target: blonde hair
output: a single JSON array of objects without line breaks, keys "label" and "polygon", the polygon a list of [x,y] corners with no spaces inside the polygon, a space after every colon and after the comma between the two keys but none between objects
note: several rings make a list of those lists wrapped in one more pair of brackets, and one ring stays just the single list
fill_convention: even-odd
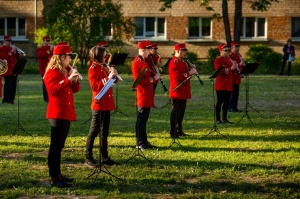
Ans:
[{"label": "blonde hair", "polygon": [[46,68],[45,73],[46,74],[49,69],[57,69],[64,75],[66,75],[67,71],[66,72],[65,66],[64,68],[61,60],[61,59],[63,56],[67,56],[65,55],[53,55],[50,60]]}]

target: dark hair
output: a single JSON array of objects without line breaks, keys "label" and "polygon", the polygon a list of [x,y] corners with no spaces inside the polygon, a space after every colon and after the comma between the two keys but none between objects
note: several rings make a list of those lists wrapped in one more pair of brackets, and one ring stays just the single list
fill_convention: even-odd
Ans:
[{"label": "dark hair", "polygon": [[104,54],[105,50],[106,51],[105,47],[93,46],[95,47],[92,47],[89,53],[90,59],[95,62],[102,63],[103,63],[105,59]]},{"label": "dark hair", "polygon": [[288,39],[287,42],[292,42],[291,39]]}]

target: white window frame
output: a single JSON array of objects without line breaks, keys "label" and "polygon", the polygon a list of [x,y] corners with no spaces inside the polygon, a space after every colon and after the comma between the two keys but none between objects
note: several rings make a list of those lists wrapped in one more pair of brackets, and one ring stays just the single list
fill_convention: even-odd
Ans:
[{"label": "white window frame", "polygon": [[[240,38],[243,39],[266,39],[267,37],[267,22],[266,17],[244,17],[242,18],[243,22],[242,24],[243,34]],[[252,37],[246,37],[246,19],[249,18],[255,18],[254,27],[254,36]],[[264,36],[257,36],[258,30],[258,19],[265,19],[264,30]]]},{"label": "white window frame", "polygon": [[[211,19],[208,17],[198,17],[199,19],[199,35],[197,36],[191,36],[189,35],[188,38],[191,39],[203,38],[204,39],[211,39],[212,37],[212,20],[210,20],[210,30],[209,34],[211,35],[207,36],[203,36],[202,33],[202,19]],[[191,18],[197,18],[195,17],[188,17]],[[189,32],[187,33],[189,34]]]},{"label": "white window frame", "polygon": [[[0,36],[0,37],[4,37],[2,36],[7,35],[8,35],[7,25],[8,21],[7,23],[7,18],[15,18],[16,20],[16,22],[15,27],[16,31],[15,35],[11,35],[13,40],[22,40],[26,39],[27,27],[26,23],[26,18],[24,17],[4,17],[0,19],[4,19],[4,35],[1,35]],[[25,21],[25,35],[19,35],[19,19],[24,19]]]},{"label": "white window frame", "polygon": [[[165,17],[135,17],[134,20],[134,22],[136,18],[143,18],[143,35],[141,36],[136,36],[136,32],[134,32],[134,39],[147,39],[154,40],[152,39],[159,40],[165,40],[166,38],[167,33],[166,26],[167,28],[166,23],[166,19]],[[146,18],[154,18],[154,36],[148,37],[146,35]],[[162,19],[163,18],[164,20],[164,35],[160,36],[158,36],[158,19]]]}]

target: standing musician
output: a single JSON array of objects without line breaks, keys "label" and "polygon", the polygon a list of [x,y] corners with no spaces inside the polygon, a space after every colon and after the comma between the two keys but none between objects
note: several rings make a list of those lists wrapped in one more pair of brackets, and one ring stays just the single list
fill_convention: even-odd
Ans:
[{"label": "standing musician", "polygon": [[[100,92],[105,85],[108,80],[115,77],[117,75],[117,71],[113,68],[109,71],[105,64],[106,51],[105,47],[94,46],[89,52],[90,58],[93,61],[88,73],[89,82],[92,90],[92,101],[91,105],[92,117],[89,133],[87,138],[86,147],[86,154],[85,164],[93,167],[97,166],[97,164],[93,157],[93,151],[94,141],[98,134],[102,131],[101,138],[101,150],[102,162],[98,164],[104,164],[111,165],[120,164],[112,160],[108,155],[108,142],[107,138],[109,134],[110,118],[110,111],[115,109],[115,107],[112,87],[110,87],[106,94],[105,94],[101,100],[95,99],[96,95]],[[119,80],[116,78],[115,83]]]},{"label": "standing musician", "polygon": [[[108,53],[108,51],[109,43],[106,41],[102,41],[98,42],[97,46],[102,47],[104,47],[107,53]],[[105,59],[105,63],[107,64],[109,60],[111,55],[110,54],[106,54]],[[89,66],[89,67],[93,64],[93,60],[90,59]]]},{"label": "standing musician", "polygon": [[[158,49],[157,44],[153,43],[155,44],[151,44],[151,46],[150,53],[148,57],[149,57],[148,60],[149,64],[152,64],[150,59],[152,59],[152,60],[154,64],[158,69],[161,73],[162,71],[162,63],[161,58],[159,54],[157,52]],[[154,92],[155,94],[155,90],[158,82],[157,81],[154,85]]]},{"label": "standing musician", "polygon": [[233,90],[230,97],[229,104],[229,112],[239,112],[239,109],[237,108],[239,95],[239,89],[241,82],[241,76],[240,72],[243,68],[245,66],[245,62],[244,62],[240,53],[239,54],[240,47],[240,43],[238,42],[234,42],[234,41],[230,43],[231,47],[231,50],[229,55],[230,59],[238,65],[239,70],[236,70],[236,69],[232,71],[233,85]]},{"label": "standing musician", "polygon": [[138,109],[136,125],[135,124],[136,136],[136,147],[142,149],[140,150],[145,150],[153,148],[154,146],[150,144],[147,138],[146,128],[146,124],[148,120],[150,112],[150,108],[154,107],[154,91],[153,86],[160,78],[159,74],[154,75],[151,72],[151,68],[148,64],[146,60],[150,52],[149,51],[151,45],[150,41],[142,41],[138,42],[139,54],[135,58],[132,63],[131,69],[134,81],[136,80],[143,69],[148,69],[137,86],[136,97],[136,105]]},{"label": "standing musician", "polygon": [[66,177],[61,174],[60,163],[61,165],[61,154],[63,147],[64,149],[65,142],[69,132],[71,122],[76,120],[73,92],[74,94],[80,90],[80,84],[78,80],[79,72],[75,69],[71,69],[70,64],[72,51],[69,45],[65,44],[59,44],[54,47],[53,55],[49,62],[44,75],[44,82],[49,96],[48,106],[46,116],[51,125],[50,146],[48,156],[48,160],[49,174],[51,178],[51,185],[57,187],[63,188],[72,186],[73,179]]},{"label": "standing musician", "polygon": [[[237,64],[232,64],[234,63],[230,60],[229,55],[230,50],[229,49],[225,43],[221,43],[218,47],[219,53],[220,51],[220,56],[215,58],[214,63],[214,67],[216,71],[218,70],[220,66],[224,66],[225,67],[216,78],[216,81],[215,88],[217,96],[216,110],[216,120],[217,124],[229,123],[233,123],[227,119],[228,108],[230,95],[233,89],[233,76],[232,71],[236,70],[237,68]],[[221,109],[222,106],[222,121],[220,115]]]},{"label": "standing musician", "polygon": [[43,39],[43,44],[39,47],[37,49],[37,58],[39,66],[39,72],[42,78],[42,84],[43,94],[43,98],[46,103],[48,102],[48,96],[43,79],[44,73],[45,75],[45,70],[53,54],[53,45],[49,45],[51,40],[49,36],[44,36]]},{"label": "standing musician", "polygon": [[2,103],[14,104],[14,101],[16,93],[17,75],[15,75],[11,74],[17,61],[20,57],[18,53],[17,48],[16,46],[11,47],[11,36],[5,34],[4,38],[4,42],[2,46],[0,48],[0,59],[1,59],[7,62],[8,68],[7,72],[3,75],[4,77],[5,82],[4,87],[4,94]]},{"label": "standing musician", "polygon": [[169,94],[172,101],[172,109],[170,119],[170,134],[172,138],[178,138],[178,136],[186,136],[182,129],[182,123],[184,116],[186,105],[187,99],[191,99],[191,92],[190,79],[177,90],[175,92],[174,89],[188,78],[193,75],[197,73],[195,66],[189,69],[187,63],[183,59],[187,53],[185,42],[181,44],[175,44],[174,46],[175,54],[170,63],[168,68],[169,72],[170,84]]}]

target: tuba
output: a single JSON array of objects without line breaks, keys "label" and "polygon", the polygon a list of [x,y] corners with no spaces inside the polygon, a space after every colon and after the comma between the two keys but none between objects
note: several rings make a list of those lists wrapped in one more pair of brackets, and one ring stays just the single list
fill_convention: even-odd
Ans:
[{"label": "tuba", "polygon": [[0,76],[5,74],[7,72],[8,68],[8,67],[7,63],[3,60],[0,59]]}]

